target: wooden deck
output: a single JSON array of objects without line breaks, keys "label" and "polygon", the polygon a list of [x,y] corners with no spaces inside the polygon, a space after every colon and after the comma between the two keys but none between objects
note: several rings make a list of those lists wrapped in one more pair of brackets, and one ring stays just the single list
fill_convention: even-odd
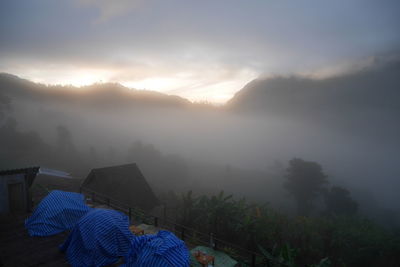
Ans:
[{"label": "wooden deck", "polygon": [[44,267],[57,266],[69,266],[63,253],[58,250],[58,246],[66,239],[68,233],[62,233],[48,237],[30,237],[27,232],[24,226],[24,221],[30,214],[26,214],[24,215],[13,215],[0,217],[0,267],[34,267],[39,266]]}]

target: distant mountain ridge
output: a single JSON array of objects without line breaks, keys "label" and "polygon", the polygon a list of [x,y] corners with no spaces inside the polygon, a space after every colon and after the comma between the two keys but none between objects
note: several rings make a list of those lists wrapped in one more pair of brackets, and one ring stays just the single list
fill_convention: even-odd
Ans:
[{"label": "distant mountain ridge", "polygon": [[378,138],[388,138],[397,142],[400,134],[400,59],[389,63],[379,64],[354,73],[323,79],[314,79],[294,76],[290,77],[277,77],[266,79],[256,79],[249,83],[226,104],[226,108],[231,112],[254,117],[275,116],[285,120],[310,123],[320,127],[325,127],[348,132],[355,135],[366,135]]},{"label": "distant mountain ridge", "polygon": [[[345,75],[323,79],[314,79],[296,76],[286,77],[277,77],[265,79],[257,79],[250,82],[222,107],[227,112],[235,114],[246,114],[252,116],[261,116],[270,115],[292,120],[305,120],[320,124],[329,124],[341,127],[364,127],[372,123],[386,126],[391,123],[395,123],[400,114],[400,60],[383,64]],[[44,103],[60,103],[107,109],[136,108],[149,108],[168,107],[181,108],[201,106],[206,109],[213,107],[210,105],[195,104],[178,96],[171,96],[157,92],[131,89],[116,83],[95,84],[78,88],[71,86],[49,86],[32,82],[10,74],[0,73],[0,93],[13,99],[27,99]]]},{"label": "distant mountain ridge", "polygon": [[248,84],[241,90],[227,103],[227,107],[231,110],[242,112],[268,112],[285,115],[312,115],[313,112],[327,112],[333,110],[353,110],[363,108],[369,109],[400,110],[400,71],[400,61],[383,66],[369,68],[358,72],[325,79],[314,79],[294,76],[288,77],[277,77],[265,79],[258,79],[254,80]]},{"label": "distant mountain ridge", "polygon": [[96,84],[81,87],[52,85],[48,86],[43,84],[35,83],[28,80],[22,79],[14,75],[5,73],[0,73],[0,92],[12,99],[18,99],[20,100],[25,98],[31,101],[48,102],[56,102],[106,108],[130,108],[147,106],[150,107],[181,107],[190,106],[192,103],[186,99],[176,96],[172,96],[153,91],[138,90],[125,87],[117,83],[108,83]]}]

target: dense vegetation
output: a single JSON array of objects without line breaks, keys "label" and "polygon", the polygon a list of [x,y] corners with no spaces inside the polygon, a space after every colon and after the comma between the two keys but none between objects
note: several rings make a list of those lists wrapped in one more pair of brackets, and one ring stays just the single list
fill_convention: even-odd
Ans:
[{"label": "dense vegetation", "polygon": [[[322,166],[315,162],[295,158],[290,160],[284,185],[297,204],[297,216],[291,216],[278,211],[266,204],[251,203],[244,198],[238,199],[231,195],[227,195],[222,191],[216,195],[205,195],[195,196],[191,190],[179,197],[172,192],[164,198],[167,203],[178,207],[176,217],[182,225],[188,226],[202,232],[215,234],[218,238],[241,246],[248,250],[255,251],[263,255],[258,261],[259,265],[286,266],[364,266],[368,264],[372,266],[396,266],[400,261],[400,234],[392,229],[386,229],[362,216],[357,214],[358,204],[352,199],[349,191],[345,188],[337,186],[328,187],[328,176],[322,171]],[[318,209],[313,205],[319,195],[324,201],[324,207]],[[229,248],[227,252],[237,258],[241,259],[239,251]],[[244,258],[242,262],[249,262]]]},{"label": "dense vegetation", "polygon": [[[288,216],[266,205],[251,203],[245,199],[236,199],[231,195],[225,195],[223,191],[219,194],[210,196],[204,195],[196,196],[190,191],[179,197],[173,193],[169,194],[168,201],[179,205],[177,216],[181,223],[203,232],[216,233],[217,238],[241,245],[248,249],[264,254],[263,260],[259,259],[258,263],[262,265],[268,263],[272,266],[311,266],[316,263],[321,264],[316,266],[396,266],[400,261],[400,233],[386,229],[359,215],[340,215],[329,213],[325,215],[308,217],[304,216]],[[236,250],[229,250],[229,253],[235,257]]]}]

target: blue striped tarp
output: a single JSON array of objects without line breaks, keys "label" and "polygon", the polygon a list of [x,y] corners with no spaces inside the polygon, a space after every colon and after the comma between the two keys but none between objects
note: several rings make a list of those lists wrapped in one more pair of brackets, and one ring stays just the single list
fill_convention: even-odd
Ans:
[{"label": "blue striped tarp", "polygon": [[189,252],[184,242],[176,237],[173,233],[163,230],[154,235],[148,235],[138,236],[133,239],[130,253],[125,259],[125,263],[124,267],[188,267],[190,257]]},{"label": "blue striped tarp", "polygon": [[69,263],[74,267],[92,267],[103,266],[115,263],[119,258],[128,255],[134,235],[129,230],[129,218],[124,214],[115,210],[93,209],[80,219],[64,243],[60,246],[60,250],[65,252]]},{"label": "blue striped tarp", "polygon": [[30,236],[47,236],[56,234],[73,228],[80,218],[86,214],[91,208],[86,205],[82,194],[77,193],[54,190],[47,195],[38,205],[33,213],[25,222],[25,226]]}]

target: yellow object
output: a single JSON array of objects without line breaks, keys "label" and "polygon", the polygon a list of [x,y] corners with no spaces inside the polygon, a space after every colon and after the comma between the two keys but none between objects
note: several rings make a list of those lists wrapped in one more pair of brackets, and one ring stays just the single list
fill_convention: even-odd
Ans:
[{"label": "yellow object", "polygon": [[140,228],[135,226],[136,225],[131,225],[129,228],[131,232],[135,234],[136,235],[144,235],[144,230]]}]

